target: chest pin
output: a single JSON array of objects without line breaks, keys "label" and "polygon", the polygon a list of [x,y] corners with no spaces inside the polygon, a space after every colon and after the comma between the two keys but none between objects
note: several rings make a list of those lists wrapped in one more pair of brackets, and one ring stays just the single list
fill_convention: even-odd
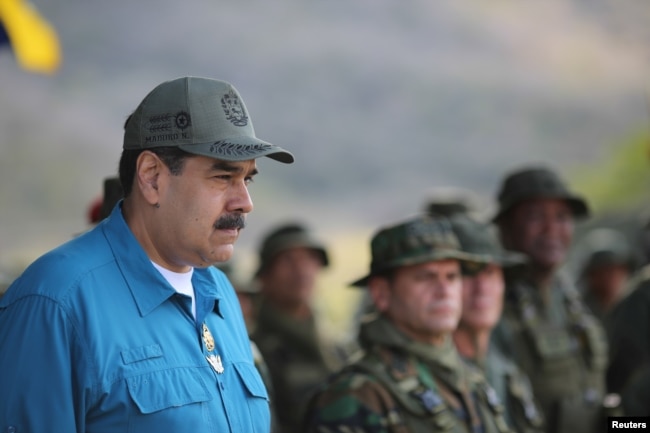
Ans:
[{"label": "chest pin", "polygon": [[[215,348],[215,344],[214,339],[209,329],[205,323],[202,326],[202,337],[205,347],[208,352],[212,352]],[[205,357],[217,374],[222,374],[224,371],[224,367],[220,356],[212,353]]]},{"label": "chest pin", "polygon": [[212,352],[215,348],[215,344],[214,339],[209,329],[205,323],[203,323],[202,328],[202,337],[205,347],[208,352]]}]

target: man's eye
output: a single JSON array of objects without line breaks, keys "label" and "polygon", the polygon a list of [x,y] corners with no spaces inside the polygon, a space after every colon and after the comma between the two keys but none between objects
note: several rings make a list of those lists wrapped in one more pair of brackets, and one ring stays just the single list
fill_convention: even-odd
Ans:
[{"label": "man's eye", "polygon": [[245,184],[248,185],[254,182],[254,181],[253,177],[246,177],[245,180]]},{"label": "man's eye", "polygon": [[451,273],[450,275],[449,273],[447,277],[448,281],[455,281],[460,279],[461,278],[460,274],[456,273]]}]

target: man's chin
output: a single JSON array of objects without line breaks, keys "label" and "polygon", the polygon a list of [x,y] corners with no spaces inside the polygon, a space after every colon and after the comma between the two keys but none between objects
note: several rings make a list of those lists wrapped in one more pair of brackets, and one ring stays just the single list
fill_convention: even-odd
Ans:
[{"label": "man's chin", "polygon": [[215,265],[228,261],[232,257],[234,250],[234,244],[225,244],[227,245],[222,245],[208,257],[204,257],[204,262],[207,264],[204,267]]}]

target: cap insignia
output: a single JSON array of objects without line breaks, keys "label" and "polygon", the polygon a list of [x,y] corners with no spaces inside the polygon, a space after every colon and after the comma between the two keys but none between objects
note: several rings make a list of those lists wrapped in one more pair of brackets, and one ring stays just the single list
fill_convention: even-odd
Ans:
[{"label": "cap insignia", "polygon": [[246,126],[248,122],[248,117],[243,106],[238,97],[231,89],[230,91],[221,98],[221,103],[227,119],[236,126]]}]

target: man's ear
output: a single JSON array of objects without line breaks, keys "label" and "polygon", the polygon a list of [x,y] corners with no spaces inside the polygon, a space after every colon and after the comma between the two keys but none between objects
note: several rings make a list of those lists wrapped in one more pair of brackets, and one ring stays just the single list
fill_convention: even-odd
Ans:
[{"label": "man's ear", "polygon": [[149,204],[156,205],[159,201],[159,184],[160,178],[164,165],[157,155],[149,151],[143,151],[138,157],[136,164],[136,169],[135,178],[142,195]]},{"label": "man's ear", "polygon": [[388,279],[383,276],[371,276],[368,282],[367,288],[373,300],[375,307],[379,312],[383,312],[387,310],[391,299],[390,285]]}]

